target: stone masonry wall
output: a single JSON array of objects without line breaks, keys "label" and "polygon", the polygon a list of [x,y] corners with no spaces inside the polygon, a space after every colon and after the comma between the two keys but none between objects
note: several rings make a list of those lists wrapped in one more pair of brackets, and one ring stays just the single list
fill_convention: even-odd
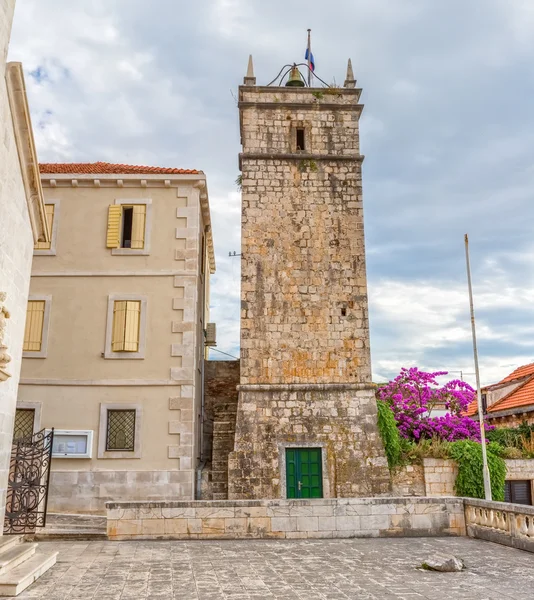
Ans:
[{"label": "stone masonry wall", "polygon": [[[323,494],[327,497],[348,497],[389,493],[390,483],[383,446],[376,426],[376,407],[371,376],[363,220],[363,207],[358,125],[362,107],[359,103],[361,90],[350,89],[322,90],[282,87],[240,87],[242,199],[241,374],[235,448],[229,459],[229,498],[282,498],[286,496],[285,454],[288,447],[321,447],[323,459]],[[297,129],[304,129],[304,147],[297,148]]]},{"label": "stone masonry wall", "polygon": [[[366,282],[361,167],[358,139],[358,121],[361,108],[356,95],[345,90],[324,100],[318,100],[309,90],[249,88],[241,88],[242,112],[242,255],[241,384],[292,383],[362,383],[371,381]],[[306,126],[309,153],[292,153],[296,126]]]},{"label": "stone masonry wall", "polygon": [[326,386],[307,389],[284,388],[241,392],[234,452],[229,457],[229,498],[286,498],[285,453],[287,447],[321,447],[323,455],[323,492],[325,497],[349,497],[389,494],[390,484],[387,463],[376,426],[376,407],[373,400],[375,391],[354,386],[342,390]]},{"label": "stone masonry wall", "polygon": [[21,363],[23,339],[34,242],[28,210],[25,190],[23,184],[10,107],[8,99],[5,76],[7,51],[15,2],[11,0],[3,0],[0,4],[0,291],[7,294],[4,305],[11,317],[7,320],[4,343],[11,358],[6,370],[12,375],[4,382],[0,381],[0,522],[3,523],[7,482],[13,432],[13,425]]},{"label": "stone masonry wall", "polygon": [[425,496],[425,490],[424,469],[422,465],[406,465],[395,470],[391,473],[392,485],[392,494],[395,496]]},{"label": "stone masonry wall", "polygon": [[238,396],[237,387],[239,383],[240,365],[239,361],[207,361],[205,368],[205,402],[204,439],[205,457],[208,462],[203,477],[203,483],[201,495],[202,500],[228,499],[228,458],[234,447]]},{"label": "stone masonry wall", "polygon": [[425,483],[425,495],[430,497],[443,496],[455,496],[454,486],[458,472],[458,468],[455,462],[451,460],[424,458],[423,460]]},{"label": "stone masonry wall", "polygon": [[[409,495],[433,497],[452,496],[456,495],[454,487],[458,472],[458,468],[453,460],[424,458],[423,465],[406,465],[394,471],[392,475],[393,495],[405,496]],[[506,480],[530,480],[534,483],[534,459],[505,459],[507,473]]]},{"label": "stone masonry wall", "polygon": [[107,533],[110,540],[147,539],[228,539],[251,538],[287,539],[423,536],[465,535],[464,500],[459,498],[362,498],[358,499],[273,500],[238,501],[143,503],[131,502],[107,504]]}]

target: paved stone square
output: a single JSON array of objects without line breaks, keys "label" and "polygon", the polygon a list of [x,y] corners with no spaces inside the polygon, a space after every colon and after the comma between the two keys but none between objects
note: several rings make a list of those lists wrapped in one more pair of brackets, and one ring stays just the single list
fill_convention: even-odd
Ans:
[{"label": "paved stone square", "polygon": [[[58,564],[22,594],[19,599],[74,600],[164,600],[275,599],[338,600],[350,598],[375,600],[406,599],[532,600],[534,596],[534,554],[482,541],[465,538],[420,538],[374,539],[268,541],[264,540],[219,541],[89,542],[46,542],[41,545],[59,551]],[[465,560],[469,570],[459,573],[438,573],[415,570],[415,566],[433,552],[453,553]]]}]

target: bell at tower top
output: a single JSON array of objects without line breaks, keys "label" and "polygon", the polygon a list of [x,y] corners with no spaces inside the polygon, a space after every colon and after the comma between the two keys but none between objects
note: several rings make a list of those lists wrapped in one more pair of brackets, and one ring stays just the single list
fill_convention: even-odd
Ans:
[{"label": "bell at tower top", "polygon": [[[341,89],[336,86],[329,85],[316,74],[316,62],[311,47],[311,29],[307,29],[307,45],[304,57],[304,62],[289,64],[284,65],[275,78],[264,87],[276,87],[301,88],[305,87],[312,88],[329,88]],[[248,60],[247,71],[243,82],[245,86],[256,86],[256,78],[254,72],[252,55],[250,55]],[[348,62],[346,75],[344,83],[344,89],[354,89],[356,85],[356,81],[354,76],[351,59],[349,57]]]}]

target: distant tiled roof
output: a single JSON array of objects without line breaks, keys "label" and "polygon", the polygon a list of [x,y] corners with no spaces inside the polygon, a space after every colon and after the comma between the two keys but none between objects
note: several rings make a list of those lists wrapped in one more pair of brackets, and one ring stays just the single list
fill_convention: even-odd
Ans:
[{"label": "distant tiled roof", "polygon": [[476,397],[469,405],[465,414],[467,416],[471,417],[477,414],[478,412],[477,401]]},{"label": "distant tiled roof", "polygon": [[187,169],[143,166],[136,165],[116,164],[103,162],[98,162],[94,163],[43,163],[39,165],[40,174],[139,174],[200,174],[201,170]]},{"label": "distant tiled roof", "polygon": [[520,386],[507,396],[500,400],[490,407],[488,412],[493,412],[513,409],[530,405],[534,405],[534,377],[529,377],[525,383]]},{"label": "distant tiled roof", "polygon": [[513,371],[512,373],[503,379],[500,383],[506,382],[523,377],[527,375],[534,375],[534,363],[531,363],[524,366],[522,366]]},{"label": "distant tiled roof", "polygon": [[[520,408],[526,406],[534,405],[534,363],[519,367],[495,385],[511,382],[515,380],[525,380],[513,390],[488,408],[487,412],[491,417],[491,413]],[[473,416],[478,412],[476,399],[469,406],[466,412],[466,416]]]}]

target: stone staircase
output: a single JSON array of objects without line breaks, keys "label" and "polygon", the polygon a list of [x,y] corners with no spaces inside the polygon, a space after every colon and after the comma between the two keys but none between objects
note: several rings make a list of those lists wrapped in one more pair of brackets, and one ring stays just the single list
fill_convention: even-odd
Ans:
[{"label": "stone staircase", "polygon": [[220,500],[228,498],[228,455],[234,448],[237,412],[237,397],[235,401],[230,400],[217,404],[214,408],[213,433],[213,443],[211,469],[211,479],[210,484],[211,498],[206,499]]},{"label": "stone staircase", "polygon": [[55,564],[58,552],[53,552],[41,550],[36,543],[24,543],[24,535],[0,536],[0,596],[14,597],[19,594],[36,580],[51,567]]},{"label": "stone staircase", "polygon": [[106,517],[99,515],[68,514],[47,513],[46,528],[37,529],[33,539],[40,541],[71,540],[103,540],[107,539],[106,525]]}]

